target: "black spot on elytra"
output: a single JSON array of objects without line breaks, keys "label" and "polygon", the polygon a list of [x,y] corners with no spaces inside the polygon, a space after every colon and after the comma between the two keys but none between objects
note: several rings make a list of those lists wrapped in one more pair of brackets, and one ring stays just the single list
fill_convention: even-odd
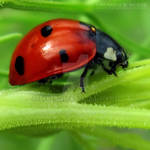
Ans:
[{"label": "black spot on elytra", "polygon": [[41,29],[41,35],[44,37],[46,37],[50,35],[52,31],[52,27],[49,25],[45,26]]},{"label": "black spot on elytra", "polygon": [[23,75],[24,73],[24,60],[22,56],[18,56],[16,59],[15,64],[15,68],[17,72],[19,75]]},{"label": "black spot on elytra", "polygon": [[60,57],[62,62],[67,62],[69,58],[67,52],[66,54],[66,50],[61,50],[59,51]]}]

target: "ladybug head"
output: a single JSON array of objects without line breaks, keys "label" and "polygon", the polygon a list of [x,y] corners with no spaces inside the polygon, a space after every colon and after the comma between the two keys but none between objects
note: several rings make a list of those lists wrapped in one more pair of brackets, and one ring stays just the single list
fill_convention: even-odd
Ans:
[{"label": "ladybug head", "polygon": [[123,48],[113,39],[108,35],[105,33],[98,30],[96,32],[96,45],[97,53],[100,58],[103,58],[111,62],[116,65],[122,66],[122,68],[126,68],[128,65],[128,58]]},{"label": "ladybug head", "polygon": [[120,48],[120,50],[119,48],[117,52],[116,50],[117,62],[116,60],[117,64],[119,64],[121,66],[123,67],[121,68],[127,68],[128,66],[128,58],[123,48]]}]

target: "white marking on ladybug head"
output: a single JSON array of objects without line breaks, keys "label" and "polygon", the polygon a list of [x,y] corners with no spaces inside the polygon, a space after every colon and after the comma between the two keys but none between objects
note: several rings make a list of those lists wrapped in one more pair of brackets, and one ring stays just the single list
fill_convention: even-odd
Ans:
[{"label": "white marking on ladybug head", "polygon": [[104,54],[104,58],[114,61],[118,60],[117,59],[116,52],[112,47],[108,47],[105,53]]}]

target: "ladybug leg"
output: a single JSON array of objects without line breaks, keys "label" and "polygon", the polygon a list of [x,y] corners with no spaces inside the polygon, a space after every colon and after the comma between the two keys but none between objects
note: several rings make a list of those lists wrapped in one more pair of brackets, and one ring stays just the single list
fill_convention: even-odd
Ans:
[{"label": "ladybug leg", "polygon": [[49,78],[51,80],[49,81],[51,85],[53,81],[53,80],[57,79],[63,76],[63,74],[59,74],[52,76]]},{"label": "ladybug leg", "polygon": [[106,68],[104,64],[102,62],[100,63],[104,71],[111,75],[112,73],[112,71]]},{"label": "ladybug leg", "polygon": [[63,76],[63,74],[57,74],[51,77],[49,78],[53,80],[56,79],[57,79]]},{"label": "ladybug leg", "polygon": [[53,81],[52,79],[49,81],[50,85],[54,82]]},{"label": "ladybug leg", "polygon": [[113,62],[109,62],[109,65],[111,68],[112,73],[116,76],[117,76],[116,71],[115,73],[116,69],[117,63]]},{"label": "ladybug leg", "polygon": [[91,66],[93,67],[89,69],[93,69],[92,70],[90,74],[90,76],[93,76],[94,75],[97,68],[97,66],[95,65],[93,66]]},{"label": "ladybug leg", "polygon": [[93,76],[95,74],[95,70],[92,70],[91,74],[90,72],[90,76]]},{"label": "ladybug leg", "polygon": [[107,69],[104,64],[102,59],[98,57],[94,57],[96,58],[94,60],[96,64],[101,65],[104,71],[111,75],[113,73],[111,69]]},{"label": "ladybug leg", "polygon": [[88,69],[92,70],[91,71],[90,76],[93,76],[95,73],[96,68],[97,70],[97,64],[93,61],[92,61],[88,63]]},{"label": "ladybug leg", "polygon": [[45,78],[38,81],[38,82],[42,84],[46,84],[44,83],[48,82],[49,78]]},{"label": "ladybug leg", "polygon": [[100,63],[105,72],[106,72],[111,75],[112,74],[114,74],[116,77],[117,75],[115,71],[116,70],[115,66],[111,67],[111,69],[107,69],[103,63],[102,60]]},{"label": "ladybug leg", "polygon": [[86,77],[89,67],[87,64],[86,67],[85,67],[83,72],[80,77],[80,86],[82,90],[82,92],[85,92],[84,85],[84,78]]}]

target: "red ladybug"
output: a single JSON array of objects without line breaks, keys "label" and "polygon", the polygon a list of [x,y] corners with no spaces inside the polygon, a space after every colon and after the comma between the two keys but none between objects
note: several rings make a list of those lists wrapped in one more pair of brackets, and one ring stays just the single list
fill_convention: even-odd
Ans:
[{"label": "red ladybug", "polygon": [[[84,85],[83,80],[87,73],[88,69],[92,67],[96,64],[100,64],[107,73],[116,75],[115,71],[117,65],[121,65],[125,69],[128,65],[127,56],[125,52],[121,46],[109,36],[105,33],[97,29],[93,26],[75,20],[63,19],[58,19],[52,20],[39,25],[30,31],[21,41],[16,48],[13,54],[10,66],[9,81],[11,85],[20,85],[32,82],[59,76],[64,73],[72,71],[80,68],[86,66],[80,78],[80,85],[84,93]],[[110,69],[106,68],[102,61],[107,60],[109,63]]]}]

